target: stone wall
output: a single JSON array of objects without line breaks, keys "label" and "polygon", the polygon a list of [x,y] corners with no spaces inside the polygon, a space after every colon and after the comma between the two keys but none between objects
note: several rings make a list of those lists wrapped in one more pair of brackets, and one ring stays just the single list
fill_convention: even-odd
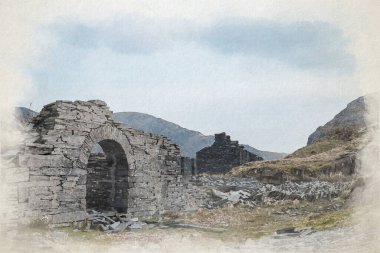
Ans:
[{"label": "stone wall", "polygon": [[[113,161],[103,154],[91,154],[88,163],[87,168],[86,199],[86,205],[87,209],[91,209],[99,211],[103,211],[118,208],[122,208],[118,211],[124,211],[122,207],[118,202],[121,198],[120,193],[123,191],[117,191],[117,189],[121,189],[128,186],[128,181],[127,172],[124,176],[117,173],[119,172],[115,166]],[[126,186],[121,186],[124,184]]]},{"label": "stone wall", "polygon": [[[33,121],[33,126],[30,130],[30,136],[34,136],[33,140],[26,143],[24,151],[18,157],[18,167],[22,169],[26,177],[22,182],[17,182],[17,187],[20,219],[29,220],[43,217],[47,219],[53,224],[60,225],[68,225],[72,222],[84,220],[87,215],[87,208],[112,209],[139,217],[144,217],[183,209],[186,204],[186,197],[182,175],[189,176],[188,158],[181,159],[178,145],[171,143],[167,138],[146,133],[132,129],[123,129],[120,124],[112,120],[112,113],[103,101],[93,100],[91,101],[59,101],[46,105]],[[91,151],[96,144],[100,145],[104,152],[103,157],[91,155]]]},{"label": "stone wall", "polygon": [[223,132],[219,134],[215,134],[215,141],[210,147],[206,147],[202,149],[196,153],[196,160],[197,168],[199,173],[205,172],[212,173],[223,173],[227,172],[234,167],[251,161],[255,161],[262,160],[262,158],[244,149],[243,145],[239,145],[238,141],[231,141],[230,137]]}]

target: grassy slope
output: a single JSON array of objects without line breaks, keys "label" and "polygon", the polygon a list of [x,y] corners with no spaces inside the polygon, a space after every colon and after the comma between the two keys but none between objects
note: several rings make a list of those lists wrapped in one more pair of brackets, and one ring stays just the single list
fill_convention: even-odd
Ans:
[{"label": "grassy slope", "polygon": [[324,139],[320,141],[304,147],[285,157],[284,159],[272,161],[262,161],[247,163],[243,165],[233,168],[229,175],[231,176],[240,177],[255,176],[255,169],[263,169],[285,171],[291,171],[300,169],[318,172],[320,170],[332,165],[333,162],[338,159],[350,154],[354,154],[359,151],[363,142],[363,137],[358,137],[350,140],[343,140],[338,138]]}]

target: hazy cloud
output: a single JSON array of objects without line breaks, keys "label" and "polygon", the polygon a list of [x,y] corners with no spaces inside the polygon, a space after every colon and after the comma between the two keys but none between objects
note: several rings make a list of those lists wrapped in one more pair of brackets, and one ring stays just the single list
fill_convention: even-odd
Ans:
[{"label": "hazy cloud", "polygon": [[[60,20],[48,29],[48,36],[54,35],[53,47],[45,49],[46,57],[39,61],[38,66],[33,65],[30,71],[38,91],[38,97],[30,98],[36,109],[45,104],[58,99],[73,100],[104,99],[114,111],[133,111],[146,112],[208,134],[225,130],[241,141],[263,149],[289,152],[304,145],[308,135],[322,122],[326,122],[348,102],[360,95],[355,81],[350,74],[342,74],[338,71],[349,71],[353,66],[354,59],[344,50],[347,42],[341,30],[328,23],[315,22],[283,23],[253,19],[222,21],[212,24],[177,18],[155,18],[126,15],[119,17],[84,23],[78,20]],[[301,124],[293,123],[308,118]],[[332,70],[333,74],[325,75]]]},{"label": "hazy cloud", "polygon": [[354,58],[346,50],[347,40],[344,36],[341,30],[328,23],[320,22],[297,22],[286,24],[270,21],[257,21],[241,19],[235,20],[222,21],[211,26],[203,31],[200,36],[200,42],[205,45],[223,54],[232,54],[253,55],[265,58],[270,58],[303,69],[315,69],[332,70],[347,72],[353,71],[354,66]]},{"label": "hazy cloud", "polygon": [[56,26],[56,32],[61,41],[70,45],[81,48],[106,47],[118,53],[125,54],[145,54],[172,47],[175,43],[180,44],[194,43],[220,54],[228,55],[239,54],[247,58],[254,56],[269,59],[301,69],[329,71],[348,73],[354,70],[355,60],[353,56],[346,51],[346,47],[349,42],[340,29],[326,22],[305,22],[281,23],[268,20],[238,19],[220,21],[208,27],[203,27],[181,20],[150,19],[134,16],[126,16],[110,21],[100,23],[92,27],[76,23],[67,22]]},{"label": "hazy cloud", "polygon": [[66,22],[61,22],[52,27],[60,41],[67,44],[75,47],[84,48],[105,47],[122,54],[149,53],[161,48],[166,47],[170,42],[167,26],[161,22],[155,22],[155,20],[130,16],[128,16],[121,18],[103,22],[93,26],[85,25],[80,23]]},{"label": "hazy cloud", "polygon": [[59,24],[53,27],[56,34],[60,41],[64,43],[75,47],[84,48],[92,48],[98,45],[99,36],[99,32],[94,28],[84,25],[77,23],[72,23],[71,22],[67,23]]}]

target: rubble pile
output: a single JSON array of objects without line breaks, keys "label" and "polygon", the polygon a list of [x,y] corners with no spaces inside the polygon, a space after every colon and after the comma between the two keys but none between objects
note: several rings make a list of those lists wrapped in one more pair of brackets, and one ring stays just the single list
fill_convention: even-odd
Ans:
[{"label": "rubble pile", "polygon": [[212,188],[211,193],[211,197],[203,206],[207,208],[214,208],[223,206],[225,204],[242,204],[253,207],[262,204],[269,204],[284,200],[303,200],[314,201],[323,198],[334,198],[339,196],[346,191],[351,191],[354,182],[334,182],[334,183],[322,181],[304,182],[297,183],[295,182],[288,182],[278,185],[266,184],[260,183],[253,179],[240,179],[242,178],[221,179],[203,176],[197,179],[198,184],[201,185]]},{"label": "rubble pile", "polygon": [[97,229],[103,231],[107,233],[117,233],[122,232],[128,229],[130,230],[137,229],[141,229],[144,227],[152,227],[156,225],[152,224],[148,224],[139,220],[138,218],[133,218],[128,214],[121,214],[113,211],[107,212],[98,212],[93,210],[88,213],[87,225],[86,229]]}]

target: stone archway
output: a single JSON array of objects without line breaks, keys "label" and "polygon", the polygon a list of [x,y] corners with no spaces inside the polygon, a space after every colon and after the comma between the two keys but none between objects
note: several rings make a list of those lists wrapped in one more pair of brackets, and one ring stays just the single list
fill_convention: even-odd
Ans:
[{"label": "stone archway", "polygon": [[[107,196],[102,205],[96,201],[91,203],[97,206],[110,207],[140,217],[182,209],[186,204],[180,164],[181,159],[179,146],[171,142],[165,137],[145,133],[137,130],[121,127],[121,123],[116,122],[112,119],[113,113],[109,109],[105,102],[97,100],[89,101],[59,101],[46,105],[39,114],[33,120],[33,126],[30,131],[35,138],[26,144],[24,152],[18,156],[18,166],[24,173],[23,181],[17,182],[17,201],[20,207],[19,216],[23,219],[34,219],[44,217],[48,217],[51,223],[60,226],[67,226],[76,221],[82,221],[86,219],[88,205],[92,199],[99,199],[101,195]],[[97,143],[101,146],[105,154],[105,166],[108,170],[113,169],[113,173],[109,173],[110,183],[102,193],[95,191],[95,196],[90,196],[88,185],[97,180],[90,177],[88,182],[89,171],[88,164],[92,165],[91,150]]]},{"label": "stone archway", "polygon": [[[125,134],[119,129],[115,126],[111,125],[106,125],[96,128],[92,129],[88,135],[87,134],[82,144],[79,149],[80,150],[78,164],[79,168],[82,164],[87,165],[91,152],[92,148],[97,144],[101,145],[104,151],[110,153],[114,154],[118,156],[124,156],[131,163],[133,159],[131,145]],[[118,149],[115,143],[121,146]]]},{"label": "stone archway", "polygon": [[[80,149],[81,153],[79,157],[83,159],[84,164],[86,164],[86,208],[101,210],[115,210],[121,212],[126,212],[128,207],[128,176],[129,166],[128,161],[133,159],[131,157],[128,159],[131,149],[129,142],[125,135],[116,127],[107,125],[92,130],[85,140]],[[91,150],[98,143],[105,153],[102,155],[91,154]]]}]

